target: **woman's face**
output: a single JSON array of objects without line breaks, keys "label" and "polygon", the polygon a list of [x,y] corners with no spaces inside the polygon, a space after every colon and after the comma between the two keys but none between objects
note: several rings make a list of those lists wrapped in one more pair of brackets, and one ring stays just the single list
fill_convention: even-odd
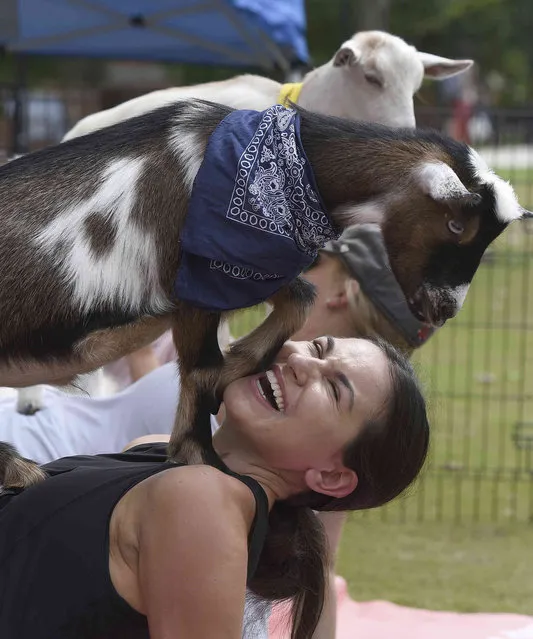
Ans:
[{"label": "woman's face", "polygon": [[224,395],[226,418],[221,429],[233,431],[235,443],[241,442],[273,468],[284,470],[306,471],[310,468],[324,468],[329,463],[342,457],[342,451],[361,431],[363,425],[386,406],[390,383],[387,358],[377,345],[362,339],[336,339],[329,337],[321,337],[311,342],[287,342],[278,357],[276,364],[265,374],[251,376],[237,380],[228,386]]}]

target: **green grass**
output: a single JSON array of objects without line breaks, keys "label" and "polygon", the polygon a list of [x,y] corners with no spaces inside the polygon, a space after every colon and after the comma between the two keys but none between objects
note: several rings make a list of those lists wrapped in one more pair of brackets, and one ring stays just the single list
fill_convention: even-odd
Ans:
[{"label": "green grass", "polygon": [[476,277],[460,315],[436,335],[413,359],[432,398],[432,411],[436,425],[434,433],[434,458],[436,463],[468,466],[477,468],[519,466],[516,447],[510,445],[509,427],[533,415],[533,323],[533,272],[528,256],[513,263],[497,255],[495,265],[482,267]]},{"label": "green grass", "polygon": [[422,525],[414,523],[397,524],[352,518],[346,528],[340,553],[337,572],[347,579],[351,597],[360,601],[379,599],[392,601],[402,605],[438,610],[453,610],[467,612],[511,612],[532,615],[533,611],[533,588],[531,550],[533,543],[533,529],[527,524],[454,526],[450,524],[426,523]]}]

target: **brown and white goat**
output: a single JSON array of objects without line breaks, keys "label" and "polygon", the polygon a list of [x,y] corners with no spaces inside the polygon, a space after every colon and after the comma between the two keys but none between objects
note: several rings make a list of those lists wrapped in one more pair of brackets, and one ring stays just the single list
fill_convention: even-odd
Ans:
[{"label": "brown and white goat", "polygon": [[[234,344],[224,360],[215,337],[222,314],[193,307],[172,295],[180,258],[180,239],[194,182],[211,133],[232,110],[220,105],[198,101],[171,105],[95,133],[28,155],[0,168],[0,206],[3,228],[0,237],[0,385],[17,386],[58,381],[95,368],[149,343],[172,326],[182,378],[181,402],[169,449],[172,458],[199,462],[210,445],[210,432],[203,432],[196,422],[200,398],[216,387],[219,393],[230,380],[266,368],[283,342],[302,325],[313,299],[312,286],[299,277],[270,298],[274,310],[261,326]],[[511,222],[523,214],[511,187],[491,172],[471,149],[438,133],[350,122],[300,110],[302,142],[329,217],[338,228],[369,220],[380,224],[393,270],[415,315],[438,325],[457,313],[485,249]]]},{"label": "brown and white goat", "polygon": [[[390,126],[415,126],[413,96],[420,87],[423,77],[439,80],[464,72],[474,63],[470,60],[455,60],[418,51],[399,37],[381,31],[365,31],[357,33],[343,44],[328,62],[309,72],[302,81],[297,100],[292,96],[302,107],[316,112],[357,120],[377,122]],[[195,98],[221,103],[233,108],[262,110],[279,102],[282,85],[268,78],[245,75],[223,81],[159,90],[133,99],[109,109],[89,115],[76,124],[65,136],[65,140],[81,136],[171,103]],[[19,390],[17,407],[19,412],[31,414],[43,406],[42,387],[36,386]],[[85,377],[87,383],[93,379],[90,375]]]}]

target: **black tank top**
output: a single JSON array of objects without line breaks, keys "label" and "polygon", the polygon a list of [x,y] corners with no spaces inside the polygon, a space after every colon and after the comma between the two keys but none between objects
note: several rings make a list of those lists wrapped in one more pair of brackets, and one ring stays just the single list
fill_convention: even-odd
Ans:
[{"label": "black tank top", "polygon": [[[126,453],[114,455],[82,456],[64,458],[43,467],[50,477],[37,485],[18,493],[0,494],[0,639],[149,639],[147,620],[124,601],[113,588],[109,572],[109,521],[115,505],[127,491],[144,479],[177,465],[167,461],[163,444],[137,447]],[[253,575],[261,552],[268,525],[268,502],[264,491],[254,479],[232,473],[225,467],[219,468],[243,481],[253,493],[256,501],[256,512],[249,537],[248,579]]]}]

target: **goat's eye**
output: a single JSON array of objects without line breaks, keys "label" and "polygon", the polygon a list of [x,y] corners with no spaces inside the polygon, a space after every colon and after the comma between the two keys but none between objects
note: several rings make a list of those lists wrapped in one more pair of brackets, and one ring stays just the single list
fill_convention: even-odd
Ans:
[{"label": "goat's eye", "polygon": [[379,88],[382,88],[383,84],[381,80],[376,75],[370,74],[365,74],[365,78],[367,82]]},{"label": "goat's eye", "polygon": [[450,232],[456,235],[461,235],[464,231],[464,226],[460,223],[454,220],[449,220],[447,223],[448,228]]}]

